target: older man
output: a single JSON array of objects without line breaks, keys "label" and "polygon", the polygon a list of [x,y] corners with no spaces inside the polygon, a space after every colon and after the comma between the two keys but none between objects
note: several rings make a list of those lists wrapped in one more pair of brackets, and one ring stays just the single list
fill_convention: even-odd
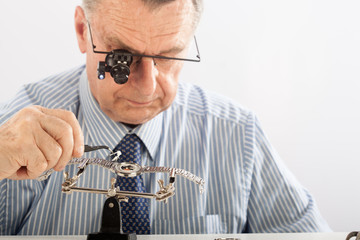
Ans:
[{"label": "older man", "polygon": [[[60,190],[63,179],[62,169],[74,175],[77,170],[75,165],[65,166],[72,157],[81,157],[84,152],[84,143],[90,145],[106,145],[113,149],[119,149],[127,156],[126,144],[134,145],[141,165],[177,167],[188,170],[206,179],[205,193],[201,195],[192,182],[182,179],[176,182],[176,195],[166,204],[151,200],[141,201],[134,198],[121,205],[125,226],[125,232],[135,232],[139,234],[277,232],[328,231],[329,227],[320,215],[312,197],[294,178],[283,165],[264,135],[254,114],[231,101],[192,85],[179,82],[178,78],[201,13],[202,1],[196,0],[83,0],[83,7],[76,7],[75,25],[80,52],[86,53],[86,66],[71,70],[36,83],[25,85],[15,99],[2,106],[0,136],[0,234],[85,234],[99,230],[104,196],[86,193],[63,194]],[[110,185],[110,178],[113,174],[98,166],[89,166],[79,182],[79,186],[107,189]],[[160,174],[150,174],[136,179],[140,191],[155,192]],[[113,58],[132,56],[132,62],[123,61],[121,66],[112,65],[106,58]],[[44,181],[32,180],[51,167],[57,171]],[[106,151],[84,153],[86,157],[106,158]],[[117,184],[121,188],[126,185],[126,180],[118,178]],[[139,214],[126,209],[140,208],[144,211]]]}]

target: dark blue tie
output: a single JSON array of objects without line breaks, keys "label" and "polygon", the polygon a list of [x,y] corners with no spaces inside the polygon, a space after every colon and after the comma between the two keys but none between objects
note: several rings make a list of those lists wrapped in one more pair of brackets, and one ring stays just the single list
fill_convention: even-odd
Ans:
[{"label": "dark blue tie", "polygon": [[[120,202],[121,207],[122,221],[122,228],[124,233],[150,234],[149,204],[148,199],[133,197],[129,197],[129,202]],[[141,165],[141,152],[140,152],[142,143],[138,137],[134,134],[127,134],[120,142],[115,148],[114,150],[121,150],[120,162],[127,162],[136,163]],[[119,186],[120,190],[127,191],[146,192],[142,178],[141,174],[140,176],[134,177],[122,177],[118,176],[117,179],[116,186]]]}]

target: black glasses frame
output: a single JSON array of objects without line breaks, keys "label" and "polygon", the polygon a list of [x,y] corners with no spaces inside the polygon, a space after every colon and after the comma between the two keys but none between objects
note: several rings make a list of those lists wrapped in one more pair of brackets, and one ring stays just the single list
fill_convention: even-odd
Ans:
[{"label": "black glasses frame", "polygon": [[155,66],[157,65],[155,59],[177,60],[184,61],[196,62],[200,62],[200,54],[195,35],[194,37],[197,53],[197,59],[180,58],[155,55],[151,55],[132,53],[126,50],[122,49],[116,49],[109,52],[107,51],[99,51],[95,50],[96,46],[93,42],[92,34],[90,24],[88,21],[88,27],[90,35],[91,42],[94,53],[102,54],[106,54],[105,61],[99,61],[98,65],[97,74],[99,79],[101,80],[105,78],[105,73],[109,72],[111,76],[117,84],[123,84],[127,82],[130,74],[130,67],[133,61],[133,57],[140,57],[140,59],[144,57],[153,59]]},{"label": "black glasses frame", "polygon": [[[197,59],[182,58],[170,57],[155,55],[138,54],[134,53],[127,52],[123,53],[126,56],[143,57],[157,59],[163,59],[174,60],[185,61],[196,62],[200,62],[201,60],[200,54],[196,38],[194,35],[194,39],[197,53],[196,57]],[[95,53],[102,54],[111,54],[115,51],[117,51],[118,50],[108,51],[99,51],[95,50],[96,46],[93,42],[92,33],[89,21],[88,24],[91,42],[93,48],[93,52]]]}]

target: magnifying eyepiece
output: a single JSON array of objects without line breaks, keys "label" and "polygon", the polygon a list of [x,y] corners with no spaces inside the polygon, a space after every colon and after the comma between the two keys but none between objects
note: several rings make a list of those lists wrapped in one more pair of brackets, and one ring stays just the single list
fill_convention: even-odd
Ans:
[{"label": "magnifying eyepiece", "polygon": [[112,52],[108,53],[105,59],[105,61],[100,61],[98,64],[98,70],[97,68],[98,78],[101,80],[105,78],[105,72],[110,72],[111,77],[113,77],[115,82],[118,84],[123,84],[127,82],[130,74],[130,66],[132,62],[132,57],[131,53],[125,50],[113,50]]},{"label": "magnifying eyepiece", "polygon": [[127,65],[120,63],[119,63],[112,67],[110,71],[110,75],[114,78],[114,81],[118,84],[123,84],[127,82],[128,81],[128,77],[130,73],[129,65],[128,67]]}]

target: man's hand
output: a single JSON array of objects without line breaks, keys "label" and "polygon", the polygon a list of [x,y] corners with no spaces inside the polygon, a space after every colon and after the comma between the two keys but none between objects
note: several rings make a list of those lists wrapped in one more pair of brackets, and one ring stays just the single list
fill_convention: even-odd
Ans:
[{"label": "man's hand", "polygon": [[74,114],[68,111],[60,109],[49,109],[38,106],[31,106],[21,110],[0,127],[0,179],[8,178],[17,180],[24,179],[33,179],[37,177],[46,170],[53,168],[57,171],[64,169],[69,160],[73,157],[82,157],[84,150],[84,141],[82,132],[79,124]]}]

